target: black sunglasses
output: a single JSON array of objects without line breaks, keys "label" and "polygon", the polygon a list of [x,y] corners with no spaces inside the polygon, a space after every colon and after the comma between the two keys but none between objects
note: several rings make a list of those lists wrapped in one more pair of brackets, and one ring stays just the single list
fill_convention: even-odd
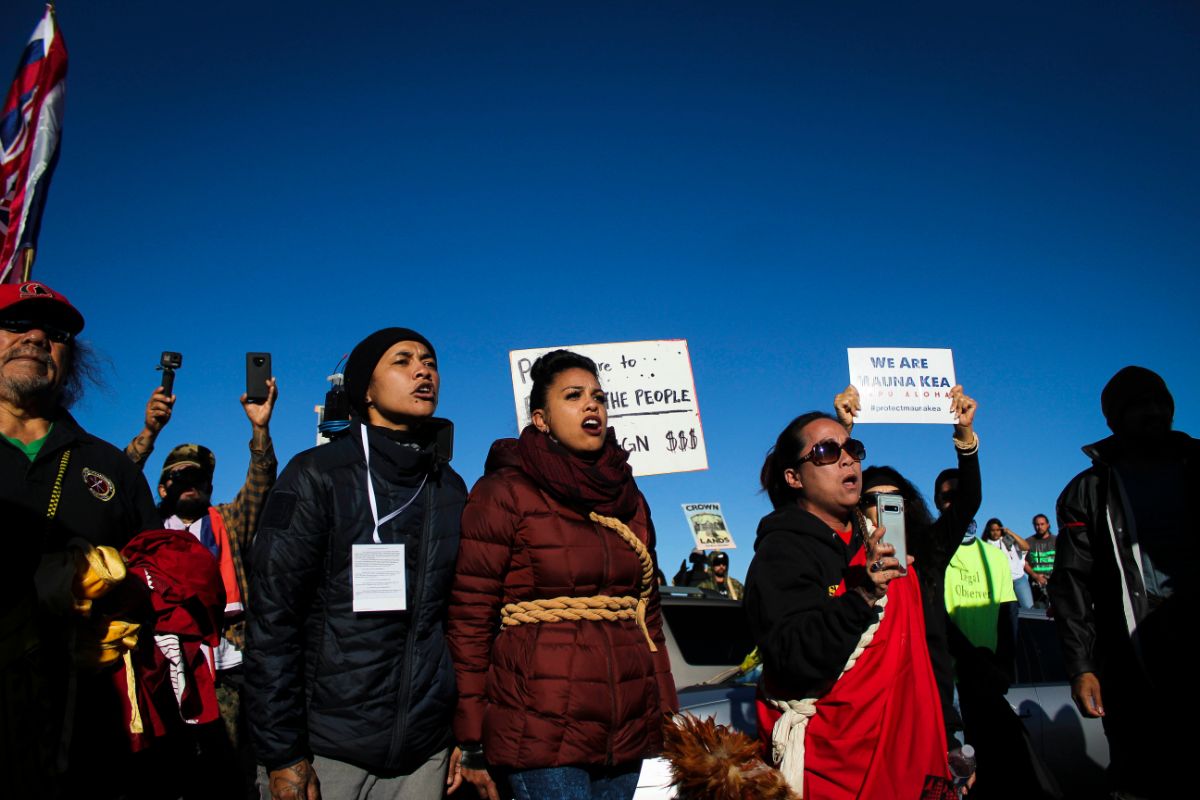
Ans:
[{"label": "black sunglasses", "polygon": [[73,334],[57,326],[43,321],[29,320],[16,320],[2,319],[0,323],[0,329],[12,333],[23,334],[35,329],[42,330],[50,341],[57,343],[67,343],[73,340]]},{"label": "black sunglasses", "polygon": [[799,459],[797,465],[810,461],[816,466],[823,466],[836,463],[840,458],[840,454],[843,450],[853,459],[861,462],[865,457],[866,453],[865,444],[855,439],[849,438],[842,442],[838,442],[832,439],[819,442],[814,444],[809,454]]}]

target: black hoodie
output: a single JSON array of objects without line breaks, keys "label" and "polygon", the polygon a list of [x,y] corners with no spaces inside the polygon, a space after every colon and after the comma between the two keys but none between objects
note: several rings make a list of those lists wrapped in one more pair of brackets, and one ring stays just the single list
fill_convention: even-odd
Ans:
[{"label": "black hoodie", "polygon": [[878,618],[878,611],[853,590],[835,598],[834,593],[844,577],[850,587],[866,578],[848,570],[851,558],[863,544],[863,534],[857,527],[848,547],[834,530],[810,513],[794,505],[778,509],[762,519],[758,528],[754,556],[747,575],[745,602],[750,624],[773,693],[796,699],[818,696],[826,692],[840,674],[863,632]]}]

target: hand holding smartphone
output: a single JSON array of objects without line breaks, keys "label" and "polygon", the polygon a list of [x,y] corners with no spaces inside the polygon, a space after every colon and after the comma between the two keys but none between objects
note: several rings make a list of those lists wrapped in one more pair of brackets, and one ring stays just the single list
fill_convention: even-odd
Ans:
[{"label": "hand holding smartphone", "polygon": [[260,404],[265,402],[269,396],[267,381],[272,375],[271,354],[266,352],[247,352],[246,357],[246,387],[247,403]]},{"label": "hand holding smartphone", "polygon": [[904,498],[898,494],[881,493],[876,495],[877,517],[879,524],[885,528],[883,540],[895,548],[894,556],[898,561],[901,574],[907,574],[907,542],[904,512]]}]

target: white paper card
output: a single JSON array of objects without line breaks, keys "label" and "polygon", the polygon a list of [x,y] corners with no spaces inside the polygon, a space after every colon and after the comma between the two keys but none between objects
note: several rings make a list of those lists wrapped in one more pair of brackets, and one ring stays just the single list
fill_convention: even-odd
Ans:
[{"label": "white paper card", "polygon": [[714,550],[735,549],[736,545],[729,531],[719,503],[681,504],[698,550]]},{"label": "white paper card", "polygon": [[862,409],[855,418],[855,423],[902,423],[953,424],[955,419],[951,409],[950,390],[956,383],[952,351],[948,349],[908,348],[848,348],[850,382],[858,389]]},{"label": "white paper card", "polygon": [[352,548],[352,577],[353,611],[359,612],[406,611],[405,559],[405,546],[401,544],[354,544]]},{"label": "white paper card", "polygon": [[[636,477],[708,469],[707,455],[687,340],[655,340],[566,346],[570,350],[596,361],[601,385],[608,397],[608,419],[619,443],[629,454],[629,462]],[[538,357],[559,347],[540,347],[509,352],[518,434],[530,423],[529,397],[532,387],[531,366]]]}]

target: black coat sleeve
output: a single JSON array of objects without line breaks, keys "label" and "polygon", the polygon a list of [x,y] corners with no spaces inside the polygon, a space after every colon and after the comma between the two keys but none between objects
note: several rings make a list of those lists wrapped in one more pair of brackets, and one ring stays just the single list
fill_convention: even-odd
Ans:
[{"label": "black coat sleeve", "polygon": [[1092,537],[1101,533],[1094,531],[1095,510],[1091,508],[1097,495],[1095,484],[1100,478],[1090,470],[1076,477],[1064,490],[1057,502],[1058,535],[1054,569],[1050,577],[1049,594],[1068,674],[1073,678],[1084,672],[1096,672],[1098,668],[1095,650],[1096,631],[1091,584],[1093,570]]},{"label": "black coat sleeve", "polygon": [[776,684],[806,696],[824,693],[840,674],[863,633],[879,616],[856,591],[833,597],[839,578],[830,585],[829,575],[822,576],[813,553],[807,549],[821,546],[809,538],[781,532],[760,538],[747,578],[746,610],[766,673]]},{"label": "black coat sleeve", "polygon": [[959,485],[950,507],[936,519],[925,535],[918,536],[915,541],[909,543],[909,552],[914,556],[918,574],[926,572],[944,574],[952,558],[980,507],[982,499],[981,476],[977,450],[969,454],[958,452]]},{"label": "black coat sleeve", "polygon": [[310,756],[307,731],[304,657],[306,628],[317,603],[331,530],[326,487],[314,466],[298,463],[300,456],[290,464],[268,497],[253,545],[249,577],[251,589],[247,620],[246,676],[251,727],[257,757],[269,770],[287,766]]}]

